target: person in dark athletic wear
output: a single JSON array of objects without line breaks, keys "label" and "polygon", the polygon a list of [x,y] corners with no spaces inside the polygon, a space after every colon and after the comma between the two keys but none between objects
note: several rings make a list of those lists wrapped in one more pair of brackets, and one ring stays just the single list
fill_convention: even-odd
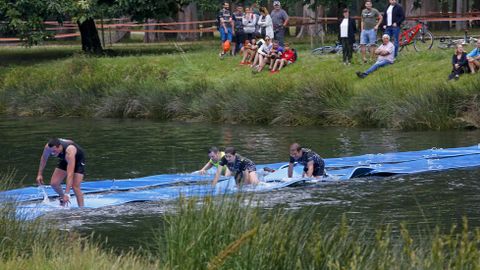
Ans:
[{"label": "person in dark athletic wear", "polygon": [[[43,185],[43,171],[47,163],[49,156],[55,156],[59,158],[59,162],[52,175],[50,183],[52,187],[59,195],[61,205],[68,205],[70,202],[70,188],[74,191],[79,208],[84,206],[83,192],[82,194],[80,186],[83,180],[85,171],[85,156],[84,152],[80,146],[71,140],[54,138],[48,141],[44,148],[41,158],[36,180],[38,185]],[[66,185],[65,192],[62,190],[61,183],[66,177]]]},{"label": "person in dark athletic wear", "polygon": [[293,143],[290,147],[290,159],[288,171],[288,177],[291,178],[293,174],[293,169],[295,161],[304,166],[302,177],[320,177],[325,175],[325,164],[322,158],[316,153],[310,149],[301,147],[298,143]]},{"label": "person in dark athletic wear", "polygon": [[[224,166],[226,165],[230,172],[234,175],[235,179],[237,185],[248,184],[258,184],[259,181],[256,174],[256,166],[252,161],[237,154],[235,148],[231,147],[227,147],[224,152],[225,154],[221,159],[218,166]],[[221,170],[217,170],[212,185],[216,185],[221,174]]]}]

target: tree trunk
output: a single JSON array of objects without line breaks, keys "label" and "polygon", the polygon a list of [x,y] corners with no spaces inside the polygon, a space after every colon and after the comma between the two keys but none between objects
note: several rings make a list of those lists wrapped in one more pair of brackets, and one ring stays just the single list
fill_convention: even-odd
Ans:
[{"label": "tree trunk", "polygon": [[[152,32],[145,32],[144,37],[144,43],[152,43],[165,40],[165,36],[164,33]],[[144,29],[147,30],[158,30],[162,28],[159,26],[145,26]],[[156,23],[163,22],[163,20],[159,20],[149,19],[148,18],[147,23]]]},{"label": "tree trunk", "polygon": [[101,54],[103,50],[98,33],[95,23],[92,17],[83,22],[77,21],[81,36],[82,50],[87,53]]},{"label": "tree trunk", "polygon": [[[186,22],[197,21],[198,19],[197,11],[197,7],[195,3],[191,3],[188,5],[183,7],[178,13],[178,21],[181,22]],[[198,33],[178,33],[177,38],[177,39],[182,40],[197,40],[198,38]],[[196,24],[183,24],[179,25],[179,30],[194,30],[198,29],[198,25]]]}]

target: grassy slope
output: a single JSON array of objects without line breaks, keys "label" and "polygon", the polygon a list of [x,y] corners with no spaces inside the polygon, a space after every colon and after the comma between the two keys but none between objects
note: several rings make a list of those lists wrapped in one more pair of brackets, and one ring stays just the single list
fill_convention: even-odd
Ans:
[{"label": "grassy slope", "polygon": [[[98,117],[138,117],[222,122],[275,123],[299,125],[349,125],[387,127],[405,129],[441,129],[469,126],[480,127],[480,106],[477,98],[480,88],[480,75],[467,75],[455,82],[447,82],[446,78],[450,71],[451,51],[436,50],[425,53],[403,52],[395,65],[380,70],[363,80],[356,78],[355,71],[369,68],[357,62],[345,68],[337,55],[318,57],[311,56],[308,51],[299,45],[299,61],[279,74],[271,75],[266,72],[253,75],[248,67],[238,65],[238,57],[219,60],[216,51],[210,43],[197,45],[161,46],[139,47],[135,45],[115,48],[116,57],[93,58],[75,54],[75,47],[20,49],[1,49],[0,54],[9,55],[8,65],[0,69],[0,109],[10,115],[44,115]],[[29,57],[38,57],[36,62]]]}]

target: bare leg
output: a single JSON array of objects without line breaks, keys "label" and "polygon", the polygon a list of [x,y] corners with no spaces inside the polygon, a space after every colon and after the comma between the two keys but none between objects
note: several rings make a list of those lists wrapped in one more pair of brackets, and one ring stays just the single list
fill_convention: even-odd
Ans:
[{"label": "bare leg", "polygon": [[362,59],[365,63],[366,59],[366,45],[361,45],[361,51]]},{"label": "bare leg", "polygon": [[281,61],[281,59],[277,59],[276,61],[275,59],[275,63],[272,70],[273,71],[277,70],[277,69],[279,65],[279,61]]},{"label": "bare leg", "polygon": [[375,60],[375,53],[376,45],[372,45],[369,47],[370,51],[370,60],[373,60],[371,61]]},{"label": "bare leg", "polygon": [[258,64],[259,60],[259,55],[261,54],[257,53],[256,52],[254,59],[253,63],[252,63],[251,67],[254,67]]},{"label": "bare leg", "polygon": [[280,63],[280,67],[278,69],[279,71],[282,70],[283,66],[286,66],[284,65],[288,62],[286,61],[288,60],[282,59]]},{"label": "bare leg", "polygon": [[245,171],[245,184],[255,184],[255,185],[259,183],[259,181],[257,177],[257,175],[255,171]]},{"label": "bare leg", "polygon": [[79,207],[83,207],[84,205],[84,199],[83,194],[81,190],[81,184],[83,180],[84,176],[83,174],[75,173],[74,176],[72,187],[74,191],[77,201],[77,203]]},{"label": "bare leg", "polygon": [[64,193],[62,188],[61,185],[62,181],[64,180],[67,175],[66,171],[62,170],[56,167],[52,175],[50,183],[51,186],[60,197],[63,197]]}]

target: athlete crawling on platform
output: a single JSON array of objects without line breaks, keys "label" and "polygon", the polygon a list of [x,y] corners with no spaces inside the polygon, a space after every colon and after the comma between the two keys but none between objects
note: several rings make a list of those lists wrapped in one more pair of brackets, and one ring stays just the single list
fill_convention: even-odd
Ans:
[{"label": "athlete crawling on platform", "polygon": [[[255,164],[252,161],[237,154],[235,148],[231,147],[227,147],[225,150],[225,155],[220,159],[219,166],[226,166],[235,177],[237,185],[250,184],[258,184],[259,181],[257,177]],[[221,170],[217,170],[212,185],[216,185],[218,181],[220,176]]]},{"label": "athlete crawling on platform", "polygon": [[288,171],[288,176],[290,179],[293,175],[293,168],[296,162],[304,166],[302,177],[320,177],[325,175],[325,164],[322,158],[316,153],[310,149],[301,147],[298,143],[293,143],[290,147],[290,159]]}]

